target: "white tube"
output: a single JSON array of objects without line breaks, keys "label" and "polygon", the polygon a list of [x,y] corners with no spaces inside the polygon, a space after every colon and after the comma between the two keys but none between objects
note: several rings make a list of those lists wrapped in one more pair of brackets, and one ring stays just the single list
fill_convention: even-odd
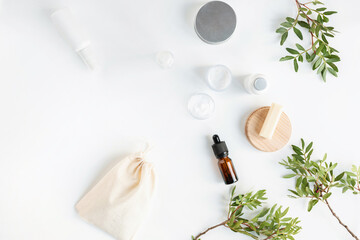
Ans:
[{"label": "white tube", "polygon": [[52,20],[55,25],[62,36],[71,46],[79,55],[86,64],[92,69],[96,68],[96,64],[97,65],[91,50],[91,43],[83,32],[77,21],[76,21],[71,12],[69,8],[61,8],[54,11],[51,15]]}]

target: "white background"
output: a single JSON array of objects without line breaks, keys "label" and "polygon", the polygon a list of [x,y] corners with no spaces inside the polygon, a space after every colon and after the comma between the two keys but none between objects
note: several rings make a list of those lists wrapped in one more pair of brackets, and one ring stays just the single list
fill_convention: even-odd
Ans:
[{"label": "white background", "polygon": [[[349,169],[352,164],[360,165],[359,146],[359,93],[360,83],[358,75],[360,46],[359,17],[360,2],[355,0],[342,1],[328,0],[326,5],[332,10],[338,10],[339,14],[331,16],[331,22],[340,32],[331,43],[341,52],[339,79],[330,77],[325,85],[306,64],[300,65],[300,73],[294,73],[291,62],[281,63],[277,60],[286,54],[284,48],[279,46],[279,35],[274,32],[284,18],[296,14],[296,7],[293,0],[226,0],[235,9],[238,19],[237,30],[227,43],[215,46],[205,44],[196,35],[193,28],[194,16],[204,1],[186,0],[117,1],[113,0],[3,0],[0,19],[0,240],[61,240],[68,239],[109,240],[113,238],[79,218],[74,209],[75,204],[98,178],[121,157],[140,149],[142,139],[148,139],[154,146],[151,156],[157,167],[159,178],[157,199],[149,219],[138,235],[138,240],[187,239],[205,229],[224,220],[229,187],[224,185],[211,150],[210,136],[217,132],[227,143],[239,177],[238,192],[267,189],[270,205],[277,203],[291,207],[288,215],[301,217],[303,230],[295,239],[351,239],[350,235],[335,220],[325,206],[318,204],[311,213],[306,213],[306,200],[294,200],[287,197],[287,189],[293,187],[293,181],[280,178],[288,172],[277,163],[291,153],[289,146],[276,153],[262,153],[251,147],[244,134],[244,122],[249,113],[259,107],[276,102],[283,104],[294,126],[290,144],[298,144],[301,137],[316,143],[314,157],[320,157],[328,151],[329,160],[340,162],[339,171]],[[49,10],[59,6],[69,6],[85,28],[92,41],[104,71],[97,73],[90,72],[76,54],[61,38],[49,19]],[[343,194],[336,189],[330,201],[335,211],[354,232],[360,235],[360,198],[349,193]],[[204,69],[215,64],[226,64],[234,73],[234,83],[228,91],[221,93],[212,92],[204,81]],[[216,113],[211,119],[203,121],[195,120],[188,114],[186,106],[188,97],[195,92],[209,93],[216,102]],[[271,89],[265,96],[247,95],[238,83],[243,76],[252,73],[264,73],[271,80]],[[162,50],[169,50],[175,54],[175,64],[171,70],[161,70],[154,61],[156,53]],[[247,237],[220,228],[209,233],[202,239],[247,239]],[[294,38],[289,38],[290,45]]]}]

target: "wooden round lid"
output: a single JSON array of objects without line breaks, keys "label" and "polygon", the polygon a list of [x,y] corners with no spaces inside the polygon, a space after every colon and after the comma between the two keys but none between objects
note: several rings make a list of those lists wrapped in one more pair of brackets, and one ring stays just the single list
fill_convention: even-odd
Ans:
[{"label": "wooden round lid", "polygon": [[262,127],[270,107],[266,106],[268,107],[263,107],[258,109],[251,113],[247,120],[245,127],[245,132],[248,139],[251,144],[256,148],[261,151],[268,152],[274,152],[284,147],[288,142],[290,138],[292,130],[291,124],[290,120],[287,115],[283,112],[281,116],[273,136],[272,139],[267,139],[259,135],[260,131]]}]

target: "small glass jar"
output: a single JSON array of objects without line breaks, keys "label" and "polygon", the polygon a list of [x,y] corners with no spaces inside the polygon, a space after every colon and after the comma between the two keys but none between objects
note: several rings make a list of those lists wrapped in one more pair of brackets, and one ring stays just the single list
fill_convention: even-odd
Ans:
[{"label": "small glass jar", "polygon": [[226,66],[222,65],[216,65],[214,66],[209,68],[207,75],[207,82],[210,88],[215,91],[223,91],[227,89],[230,85],[232,81],[232,76],[231,72]]},{"label": "small glass jar", "polygon": [[204,120],[209,118],[212,116],[215,109],[215,104],[213,99],[208,95],[204,93],[198,93],[191,96],[188,102],[188,110],[191,115],[195,118],[200,120]]},{"label": "small glass jar", "polygon": [[174,55],[169,51],[160,51],[156,56],[156,61],[161,68],[166,69],[171,68],[174,62]]}]

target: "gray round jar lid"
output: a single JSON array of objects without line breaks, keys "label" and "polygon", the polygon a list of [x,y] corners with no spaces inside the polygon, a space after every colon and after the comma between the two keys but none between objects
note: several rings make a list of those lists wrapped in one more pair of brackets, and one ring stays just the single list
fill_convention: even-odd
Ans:
[{"label": "gray round jar lid", "polygon": [[227,4],[227,3],[219,1],[214,1],[210,2],[201,7],[196,17],[195,29],[199,37],[205,42],[211,44],[218,44],[223,42],[231,36],[235,30],[236,26],[236,15],[232,7]]},{"label": "gray round jar lid", "polygon": [[267,83],[266,79],[265,79],[261,77],[257,78],[256,78],[254,82],[254,88],[259,91],[262,91],[266,89],[267,87]]}]

